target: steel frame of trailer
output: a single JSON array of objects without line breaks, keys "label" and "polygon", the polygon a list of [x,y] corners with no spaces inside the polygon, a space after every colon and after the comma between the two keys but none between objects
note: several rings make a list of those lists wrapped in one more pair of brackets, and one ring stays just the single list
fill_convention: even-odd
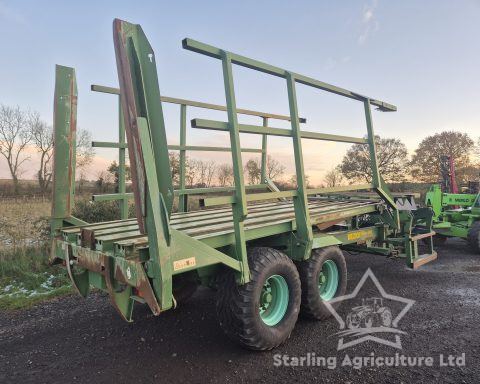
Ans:
[{"label": "steel frame of trailer", "polygon": [[[176,305],[172,293],[174,276],[191,276],[209,286],[225,270],[234,271],[238,286],[247,285],[251,280],[247,247],[260,245],[280,249],[292,260],[308,261],[313,249],[335,246],[375,253],[405,257],[408,265],[415,268],[436,258],[431,239],[432,212],[428,208],[411,211],[400,210],[378,170],[371,112],[372,105],[383,111],[396,111],[395,106],[289,71],[263,63],[189,39],[182,40],[185,49],[221,60],[227,107],[160,96],[154,53],[140,26],[115,19],[114,24],[114,38],[120,89],[92,85],[92,90],[119,95],[119,143],[93,142],[94,146],[119,148],[119,194],[95,195],[94,200],[120,200],[121,220],[92,224],[86,223],[72,216],[75,188],[75,141],[77,92],[74,68],[56,66],[54,127],[55,131],[52,227],[52,261],[64,262],[74,287],[84,297],[93,285],[107,291],[116,309],[124,319],[131,321],[134,302],[146,303],[155,315]],[[305,179],[302,150],[302,139],[322,140],[369,145],[373,179],[371,183],[328,188],[308,188]],[[296,87],[298,83],[359,101],[364,105],[367,130],[366,138],[348,137],[301,130],[297,104]],[[232,68],[235,64],[285,79],[288,92],[290,117],[239,109],[236,105]],[[234,188],[185,188],[186,151],[231,151],[234,174]],[[267,135],[291,137],[294,149],[297,186],[295,190],[279,191],[266,176]],[[197,119],[190,121],[193,128],[226,131],[230,136],[230,147],[199,147],[186,145],[186,106],[228,111],[228,122]],[[161,102],[179,103],[181,112],[180,145],[172,146],[167,143]],[[246,186],[243,178],[242,151],[262,153],[262,184],[255,186]],[[180,190],[173,190],[168,149],[180,151]],[[241,148],[239,135],[243,132],[262,135],[262,149]],[[186,197],[190,194],[206,194],[202,202],[206,209],[188,212]],[[378,197],[325,196],[321,194],[345,192],[372,189]],[[125,149],[129,151],[133,193],[128,195],[125,186]],[[240,124],[236,118],[239,113],[262,117],[262,126]],[[292,129],[269,127],[268,119],[290,120]],[[128,199],[134,197],[137,218],[128,219]],[[430,238],[426,254],[419,255],[417,240]],[[174,195],[179,197],[179,212],[172,213]],[[267,188],[268,192],[246,193],[257,188]],[[426,223],[420,232],[415,225],[419,222]],[[221,192],[223,196],[208,196]]]}]

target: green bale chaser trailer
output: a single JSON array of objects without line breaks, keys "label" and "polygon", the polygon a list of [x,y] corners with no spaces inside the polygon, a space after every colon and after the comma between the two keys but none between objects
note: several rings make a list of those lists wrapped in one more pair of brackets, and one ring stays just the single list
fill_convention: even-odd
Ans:
[{"label": "green bale chaser trailer", "polygon": [[444,244],[448,237],[456,237],[466,239],[471,249],[476,253],[480,253],[480,194],[476,193],[444,193],[440,185],[432,185],[426,194],[425,201],[425,205],[433,210],[434,214],[433,223],[433,228],[436,233],[434,240],[435,244],[439,245]]},{"label": "green bale chaser trailer", "polygon": [[[372,105],[382,111],[396,111],[395,106],[292,72],[189,39],[183,40],[183,48],[221,61],[227,107],[191,101],[162,97],[159,90],[155,55],[140,26],[115,19],[113,24],[114,40],[120,89],[94,86],[93,90],[120,95],[119,143],[95,142],[96,146],[118,148],[120,156],[119,193],[93,197],[98,200],[114,199],[120,202],[122,220],[89,224],[72,216],[75,193],[75,143],[77,94],[75,73],[72,68],[57,66],[55,94],[55,119],[54,192],[51,224],[53,237],[52,261],[65,264],[73,285],[82,296],[87,296],[91,286],[107,291],[114,306],[124,320],[131,321],[134,303],[146,304],[155,315],[179,305],[201,284],[218,290],[217,310],[220,325],[229,337],[248,348],[262,350],[274,348],[286,340],[294,328],[299,312],[310,318],[321,320],[331,315],[325,302],[345,293],[348,272],[341,248],[347,248],[405,258],[407,266],[415,268],[436,258],[431,240],[431,209],[399,210],[378,170],[371,111]],[[307,188],[302,153],[302,139],[363,144],[369,146],[373,179],[372,183],[331,188]],[[340,136],[302,130],[297,104],[296,89],[298,83],[358,101],[364,105],[367,131],[366,138]],[[285,79],[290,112],[288,117],[237,108],[232,70],[233,64]],[[234,187],[185,189],[185,152],[200,151],[226,151],[231,153],[234,173]],[[268,136],[290,137],[294,148],[297,185],[294,190],[278,191],[265,174]],[[226,131],[230,138],[230,147],[199,147],[186,145],[186,107],[226,110],[229,121],[193,119],[191,125],[195,129]],[[180,104],[180,146],[167,145],[162,103]],[[246,186],[244,182],[242,152],[260,152],[263,160],[261,185]],[[180,151],[180,188],[174,190],[168,150]],[[377,198],[330,197],[321,194],[368,189],[377,193]],[[241,148],[240,133],[258,134],[262,141],[262,149]],[[125,150],[130,162],[133,193],[127,193],[125,187]],[[188,211],[187,197],[195,194],[203,196],[200,210]],[[238,113],[262,118],[262,125],[239,124]],[[268,119],[289,120],[291,129],[271,127]],[[128,198],[134,198],[136,218],[128,218]],[[426,252],[420,255],[417,241],[426,238],[430,239]],[[430,226],[417,228],[417,222],[428,222]],[[178,211],[173,211],[174,199],[179,199]]]}]

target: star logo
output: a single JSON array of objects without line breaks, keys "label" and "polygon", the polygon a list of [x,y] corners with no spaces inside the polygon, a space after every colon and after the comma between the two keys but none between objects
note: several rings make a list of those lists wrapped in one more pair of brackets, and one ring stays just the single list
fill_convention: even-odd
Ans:
[{"label": "star logo", "polygon": [[[413,305],[416,301],[398,296],[387,294],[370,268],[368,268],[352,293],[347,295],[336,297],[324,303],[338,322],[340,326],[340,332],[335,333],[339,338],[337,350],[342,350],[355,345],[368,341],[372,341],[395,348],[402,349],[402,345],[400,335],[407,333],[398,328],[398,323]],[[340,316],[332,305],[338,302],[342,302],[356,298],[369,277],[377,289],[380,295],[376,297],[370,297],[362,299],[362,304],[352,308],[345,320]],[[391,307],[386,305],[387,302],[403,306],[394,318]],[[383,338],[378,334],[394,334],[394,340]]]}]

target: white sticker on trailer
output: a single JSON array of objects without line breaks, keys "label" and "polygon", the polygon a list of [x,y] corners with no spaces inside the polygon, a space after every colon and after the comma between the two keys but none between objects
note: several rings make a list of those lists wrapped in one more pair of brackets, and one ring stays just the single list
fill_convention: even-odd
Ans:
[{"label": "white sticker on trailer", "polygon": [[174,261],[173,266],[174,271],[182,270],[183,269],[196,266],[196,259],[195,257],[191,257],[191,258],[182,259],[180,260]]}]

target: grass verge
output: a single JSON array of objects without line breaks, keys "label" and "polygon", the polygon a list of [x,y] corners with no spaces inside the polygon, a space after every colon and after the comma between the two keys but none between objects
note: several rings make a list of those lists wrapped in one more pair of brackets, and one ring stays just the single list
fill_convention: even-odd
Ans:
[{"label": "grass verge", "polygon": [[49,248],[45,246],[38,247],[29,247],[15,250],[9,249],[0,249],[0,310],[11,310],[28,308],[43,301],[58,297],[67,295],[73,292],[68,278],[65,269],[58,266],[49,266],[48,261]]}]

